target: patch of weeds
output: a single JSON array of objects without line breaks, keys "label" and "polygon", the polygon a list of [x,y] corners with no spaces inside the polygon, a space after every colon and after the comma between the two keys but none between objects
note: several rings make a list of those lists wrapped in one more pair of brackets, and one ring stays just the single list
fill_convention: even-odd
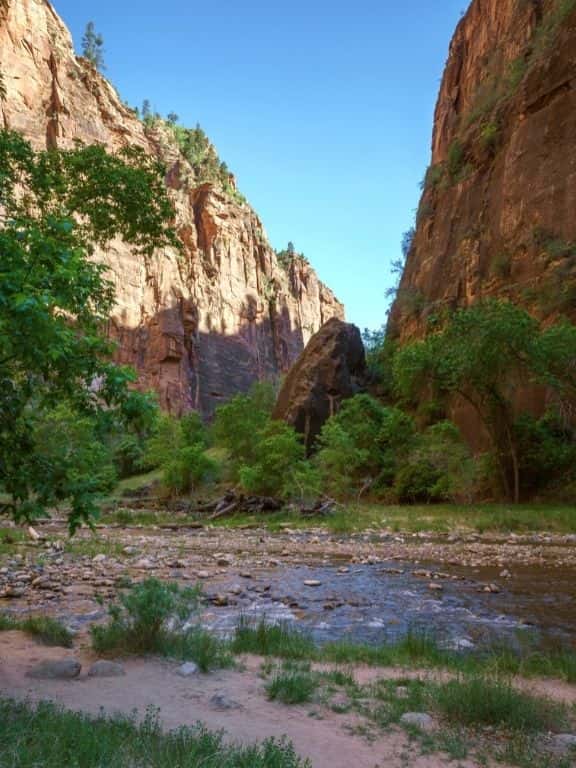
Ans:
[{"label": "patch of weeds", "polygon": [[288,705],[302,704],[311,701],[320,684],[320,678],[318,674],[311,671],[309,665],[289,665],[276,672],[266,687],[267,697],[271,700],[276,700]]},{"label": "patch of weeds", "polygon": [[198,627],[184,628],[197,608],[201,591],[199,587],[183,588],[173,582],[164,582],[151,578],[135,586],[132,590],[121,596],[119,602],[109,607],[110,621],[105,625],[92,627],[92,640],[94,649],[99,653],[158,654],[169,657],[195,661],[203,671],[220,666],[228,666],[232,663],[229,652],[224,643]]},{"label": "patch of weeds", "polygon": [[480,134],[480,139],[483,147],[493,153],[496,151],[500,140],[500,129],[497,123],[493,121],[487,121],[482,127]]},{"label": "patch of weeds", "polygon": [[42,616],[33,616],[21,619],[5,615],[0,615],[0,631],[18,630],[26,633],[38,640],[43,644],[49,646],[71,648],[73,644],[73,637],[66,627],[58,621],[50,617]]},{"label": "patch of weeds", "polygon": [[166,732],[162,729],[155,711],[150,710],[141,722],[134,716],[108,716],[104,714],[94,717],[61,709],[51,703],[43,702],[36,705],[0,699],[0,752],[3,756],[2,764],[14,768],[61,768],[64,764],[93,768],[112,766],[116,768],[131,768],[144,765],[148,768],[204,768],[311,768],[310,762],[297,756],[289,741],[269,739],[253,746],[239,746],[225,742],[223,733],[209,731],[204,726],[182,727],[174,731]]},{"label": "patch of weeds", "polygon": [[[380,680],[369,687],[370,695],[377,701],[377,705],[371,712],[369,717],[381,727],[386,727],[399,722],[403,714],[410,712],[425,712],[428,705],[427,696],[427,687],[424,682],[416,680]],[[399,689],[403,691],[399,696]]]},{"label": "patch of weeds", "polygon": [[316,647],[311,637],[287,623],[269,624],[262,620],[256,624],[241,616],[230,646],[233,653],[251,653],[263,656],[273,656],[289,659],[310,659],[315,657]]},{"label": "patch of weeds", "polygon": [[70,554],[81,556],[94,557],[99,554],[104,554],[108,556],[121,556],[123,548],[122,543],[96,537],[82,539],[78,538],[67,540],[65,544],[65,551]]},{"label": "patch of weeds", "polygon": [[463,169],[465,161],[465,155],[463,145],[459,139],[454,139],[448,149],[446,167],[449,178],[452,183],[457,181]]},{"label": "patch of weeds", "polygon": [[4,554],[8,554],[14,551],[15,548],[25,540],[25,535],[23,531],[11,528],[0,528],[0,555]]},{"label": "patch of weeds", "polygon": [[517,690],[508,682],[476,676],[466,678],[456,679],[443,684],[431,686],[432,702],[435,709],[452,723],[458,723],[464,726],[489,726],[505,728],[512,731],[527,732],[546,731],[553,727],[558,727],[566,718],[565,708],[546,699],[534,697]]},{"label": "patch of weeds", "polygon": [[573,760],[568,756],[562,758],[556,755],[548,755],[542,751],[539,737],[530,734],[518,733],[505,740],[504,746],[499,746],[492,750],[486,750],[498,761],[524,768],[570,768],[573,764]]}]

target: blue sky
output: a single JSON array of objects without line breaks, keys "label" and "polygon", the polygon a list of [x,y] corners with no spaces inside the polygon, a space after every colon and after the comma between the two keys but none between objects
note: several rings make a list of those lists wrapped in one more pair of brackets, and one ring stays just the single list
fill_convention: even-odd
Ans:
[{"label": "blue sky", "polygon": [[174,110],[184,125],[202,125],[237,178],[239,187],[260,215],[274,248],[283,248],[290,239],[309,258],[321,277],[346,304],[348,319],[362,327],[377,328],[385,321],[386,290],[393,282],[389,264],[400,255],[401,234],[411,226],[419,197],[419,184],[429,161],[433,110],[452,32],[466,5],[466,0],[413,0],[409,4],[390,0],[293,0],[287,4],[272,0],[221,0],[218,4],[185,0],[54,0],[56,8],[71,29],[78,49],[86,21],[93,20],[105,39],[107,74],[127,102],[139,106],[146,97],[162,115]]}]

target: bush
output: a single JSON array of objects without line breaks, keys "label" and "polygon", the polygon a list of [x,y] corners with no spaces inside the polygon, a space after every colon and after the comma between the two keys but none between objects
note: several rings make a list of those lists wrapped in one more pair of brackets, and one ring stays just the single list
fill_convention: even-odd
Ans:
[{"label": "bush", "polygon": [[215,479],[218,473],[218,464],[208,456],[200,444],[186,446],[179,449],[163,463],[163,483],[164,487],[170,495],[178,495],[191,492],[207,482]]},{"label": "bush", "polygon": [[170,495],[188,493],[217,477],[219,468],[216,462],[205,453],[208,442],[208,433],[200,417],[195,411],[178,419],[169,415],[163,415],[158,421],[155,432],[148,442],[145,459],[150,466],[161,468],[163,473],[163,486]]},{"label": "bush", "polygon": [[275,391],[272,385],[268,383],[259,383],[254,385],[248,393],[237,395],[226,404],[217,409],[212,429],[212,434],[215,444],[223,448],[227,451],[233,479],[238,479],[240,467],[252,464],[256,458],[256,435],[268,425],[275,402]]},{"label": "bush", "polygon": [[283,422],[271,420],[263,429],[254,436],[253,456],[250,464],[243,465],[239,471],[240,482],[243,488],[250,493],[260,494],[285,498],[296,496],[305,497],[319,493],[319,480],[305,456],[305,449],[301,436],[297,434],[293,428]]},{"label": "bush", "polygon": [[161,581],[151,578],[134,587],[131,591],[121,596],[120,601],[109,608],[110,620],[107,625],[92,627],[92,637],[95,650],[101,652],[158,653],[164,650],[169,639],[189,619],[198,606],[200,592],[198,588],[181,588],[175,583]]},{"label": "bush", "polygon": [[397,408],[385,407],[369,395],[361,394],[344,402],[339,412],[324,425],[319,440],[320,449],[315,459],[326,487],[334,495],[346,495],[354,492],[361,493],[364,489],[388,486],[393,483],[397,464],[403,460],[415,439],[415,426],[412,418]]},{"label": "bush", "polygon": [[433,466],[431,462],[425,459],[419,459],[406,465],[399,470],[394,485],[400,503],[426,503],[443,500],[443,496],[439,484],[441,477],[440,471]]},{"label": "bush", "polygon": [[564,425],[556,415],[550,412],[538,420],[527,414],[520,415],[514,426],[518,447],[523,493],[532,493],[543,490],[559,481],[565,483],[576,476],[576,435],[573,430]]}]

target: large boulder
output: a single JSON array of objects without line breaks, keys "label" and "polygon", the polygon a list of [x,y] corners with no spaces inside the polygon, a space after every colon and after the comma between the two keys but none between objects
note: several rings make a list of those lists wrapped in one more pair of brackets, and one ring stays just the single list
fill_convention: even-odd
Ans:
[{"label": "large boulder", "polygon": [[304,435],[306,446],[309,451],[327,419],[335,413],[344,399],[352,397],[360,391],[366,369],[365,351],[359,329],[334,317],[326,323],[310,340],[304,351],[289,372],[279,394],[273,415],[277,419],[281,419],[292,425],[298,432]]}]

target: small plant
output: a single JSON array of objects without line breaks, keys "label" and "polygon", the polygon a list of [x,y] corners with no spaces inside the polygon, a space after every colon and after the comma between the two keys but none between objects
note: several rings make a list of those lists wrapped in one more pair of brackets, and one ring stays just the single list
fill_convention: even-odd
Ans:
[{"label": "small plant", "polygon": [[480,137],[483,147],[491,152],[495,152],[496,149],[500,140],[500,129],[496,122],[489,121],[483,125],[480,133]]},{"label": "small plant", "polygon": [[309,666],[290,666],[277,672],[271,681],[267,684],[266,689],[267,695],[270,700],[277,700],[288,705],[295,705],[305,703],[311,700],[320,683],[319,676],[311,671]]},{"label": "small plant", "polygon": [[155,653],[161,653],[166,647],[170,638],[188,620],[198,607],[200,592],[199,588],[181,588],[175,583],[161,581],[151,578],[139,584],[121,597],[119,602],[109,608],[110,620],[107,625],[92,627],[92,634],[94,649],[99,652]]},{"label": "small plant", "polygon": [[18,630],[26,633],[37,639],[45,645],[60,647],[71,648],[73,644],[73,637],[66,627],[58,621],[52,618],[43,616],[29,617],[22,619],[17,619],[11,616],[0,614],[0,631]]},{"label": "small plant", "polygon": [[454,183],[458,181],[464,167],[465,159],[464,147],[459,139],[454,139],[448,149],[448,154],[446,164],[447,172],[451,182]]}]

